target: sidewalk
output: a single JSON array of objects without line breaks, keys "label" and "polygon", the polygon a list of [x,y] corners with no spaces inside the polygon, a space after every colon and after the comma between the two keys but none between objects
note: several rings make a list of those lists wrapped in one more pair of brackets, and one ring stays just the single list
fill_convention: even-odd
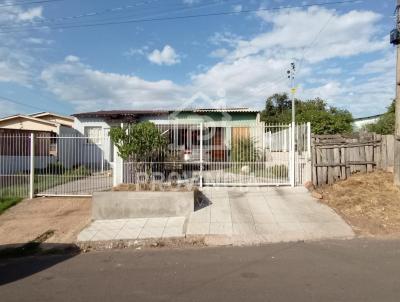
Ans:
[{"label": "sidewalk", "polygon": [[152,218],[147,218],[101,221],[95,221],[78,235],[78,241],[92,241],[153,238],[158,239],[197,236],[204,236],[208,238],[224,236],[231,244],[254,244],[270,242],[285,242],[289,241],[352,238],[354,235],[352,229],[331,209],[313,199],[304,188],[280,188],[254,189],[242,192],[238,189],[222,189],[208,188],[203,190],[204,199],[201,208],[197,209],[188,217]]}]

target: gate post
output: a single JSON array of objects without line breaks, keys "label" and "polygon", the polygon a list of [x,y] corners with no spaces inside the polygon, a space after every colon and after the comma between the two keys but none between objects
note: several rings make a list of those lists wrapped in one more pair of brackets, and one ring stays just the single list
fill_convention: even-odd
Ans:
[{"label": "gate post", "polygon": [[295,187],[295,141],[295,122],[292,122],[291,125],[291,146],[290,151],[291,165],[291,169],[290,173],[291,177],[291,187]]},{"label": "gate post", "polygon": [[30,136],[30,175],[29,198],[32,199],[34,198],[34,171],[35,165],[34,161],[35,153],[35,146],[34,141],[35,137],[34,133],[31,133]]},{"label": "gate post", "polygon": [[199,172],[200,180],[200,188],[203,188],[203,123],[200,123],[200,174]]}]

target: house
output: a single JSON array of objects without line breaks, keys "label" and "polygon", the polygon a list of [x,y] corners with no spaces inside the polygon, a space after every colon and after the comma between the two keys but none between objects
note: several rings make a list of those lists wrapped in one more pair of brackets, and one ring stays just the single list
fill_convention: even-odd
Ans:
[{"label": "house", "polygon": [[1,158],[0,167],[0,172],[7,171],[8,174],[27,170],[29,168],[31,151],[31,143],[30,136],[32,132],[35,136],[34,145],[36,159],[35,164],[35,168],[44,168],[50,163],[58,160],[61,156],[60,143],[56,138],[59,137],[71,136],[77,133],[73,128],[74,117],[66,116],[48,112],[41,112],[28,115],[18,114],[0,119],[0,154]]},{"label": "house", "polygon": [[103,149],[105,158],[110,162],[113,162],[113,146],[107,138],[110,128],[123,124],[150,121],[156,124],[159,129],[168,136],[170,142],[182,157],[186,152],[186,157],[195,160],[199,158],[199,149],[200,125],[206,129],[212,129],[213,133],[213,137],[211,142],[213,146],[213,150],[206,153],[204,156],[212,157],[213,160],[221,160],[226,157],[232,138],[250,135],[250,131],[255,128],[254,126],[261,125],[259,111],[246,108],[234,108],[212,109],[202,109],[168,110],[120,110],[102,111],[79,113],[72,115],[75,117],[74,128],[83,135],[89,138]]},{"label": "house", "polygon": [[54,113],[46,112],[39,113],[28,115],[17,114],[17,115],[10,116],[0,119],[0,132],[3,133],[23,134],[30,133],[34,133],[44,135],[50,135],[52,136],[61,135],[74,132],[73,128],[74,118],[72,117],[59,115]]},{"label": "house", "polygon": [[367,125],[376,123],[382,115],[383,114],[378,114],[380,115],[366,116],[368,117],[355,118],[353,121],[353,127],[355,131],[359,131],[360,130]]}]

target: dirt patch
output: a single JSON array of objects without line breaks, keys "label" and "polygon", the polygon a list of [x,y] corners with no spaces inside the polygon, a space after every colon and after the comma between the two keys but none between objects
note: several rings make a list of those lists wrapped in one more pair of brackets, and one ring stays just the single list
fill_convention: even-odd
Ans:
[{"label": "dirt patch", "polygon": [[338,212],[353,228],[356,233],[364,235],[400,235],[400,189],[393,185],[393,173],[378,171],[373,173],[363,174],[356,174],[344,181],[341,181],[331,186],[325,186],[316,190],[324,196],[321,202],[326,204]]},{"label": "dirt patch", "polygon": [[11,208],[0,216],[0,247],[8,245],[23,244],[32,241],[40,235],[50,230],[55,231],[46,241],[46,243],[71,243],[75,242],[77,234],[91,221],[91,198],[36,198],[38,199],[26,200]]},{"label": "dirt patch", "polygon": [[177,249],[198,248],[207,246],[204,236],[193,236],[188,238],[180,238],[158,239],[129,240],[111,240],[107,241],[85,242],[78,242],[77,244],[82,252],[99,251],[114,249],[134,249],[138,250],[149,249]]}]

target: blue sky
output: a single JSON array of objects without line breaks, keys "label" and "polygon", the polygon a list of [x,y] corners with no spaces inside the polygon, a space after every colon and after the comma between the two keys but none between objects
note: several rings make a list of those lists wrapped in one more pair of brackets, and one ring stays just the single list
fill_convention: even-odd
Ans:
[{"label": "blue sky", "polygon": [[[46,110],[66,114],[104,109],[159,109],[183,107],[240,106],[262,109],[267,97],[276,92],[289,92],[289,84],[285,74],[291,62],[296,62],[298,69],[296,77],[299,97],[305,99],[319,97],[327,100],[329,104],[350,110],[356,117],[377,114],[385,111],[394,96],[395,71],[395,49],[389,44],[388,35],[393,25],[394,1],[380,1],[368,0],[344,4],[309,6],[286,9],[275,9],[290,6],[299,6],[333,1],[252,0],[248,1],[232,0],[65,0],[28,4],[31,0],[0,1],[0,116]],[[161,21],[139,22],[99,26],[94,24],[192,15],[258,9],[257,12],[231,15]]]}]

